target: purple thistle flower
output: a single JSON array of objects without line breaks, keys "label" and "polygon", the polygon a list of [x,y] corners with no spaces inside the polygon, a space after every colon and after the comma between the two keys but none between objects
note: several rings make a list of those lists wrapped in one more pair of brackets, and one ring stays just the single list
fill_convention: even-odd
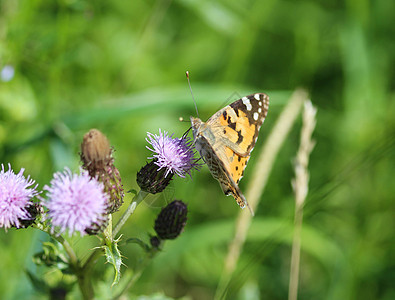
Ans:
[{"label": "purple thistle flower", "polygon": [[155,163],[159,168],[159,169],[166,168],[165,177],[170,173],[176,174],[181,177],[185,178],[185,174],[189,174],[191,177],[191,170],[201,168],[194,157],[195,151],[193,150],[192,143],[189,137],[173,138],[173,133],[170,137],[167,132],[159,130],[159,135],[147,133],[148,137],[146,140],[152,147],[152,149],[147,146],[147,149],[155,153],[148,159],[158,159]]},{"label": "purple thistle flower", "polygon": [[0,227],[9,228],[12,226],[21,227],[20,219],[27,219],[32,217],[27,209],[33,202],[30,200],[35,196],[39,194],[36,190],[38,185],[32,186],[36,182],[31,179],[29,175],[26,179],[23,175],[24,169],[22,168],[18,174],[15,174],[11,168],[11,164],[8,164],[9,171],[5,172],[3,163],[1,166],[0,179]]},{"label": "purple thistle flower", "polygon": [[54,177],[51,181],[50,186],[45,186],[44,190],[48,191],[47,195],[46,206],[48,210],[49,217],[53,226],[59,228],[59,234],[68,230],[70,236],[76,231],[83,235],[87,232],[84,231],[93,224],[103,224],[106,220],[106,211],[108,204],[109,196],[104,191],[104,186],[94,178],[90,177],[87,171],[80,170],[80,174],[73,174],[67,167],[64,172],[58,172],[54,174]]}]

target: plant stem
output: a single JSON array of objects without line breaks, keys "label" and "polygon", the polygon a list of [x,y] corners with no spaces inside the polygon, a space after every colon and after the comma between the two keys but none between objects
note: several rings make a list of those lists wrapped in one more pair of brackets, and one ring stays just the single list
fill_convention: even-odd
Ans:
[{"label": "plant stem", "polygon": [[146,258],[143,262],[141,262],[139,266],[135,269],[133,273],[127,281],[127,283],[118,295],[111,299],[115,300],[120,299],[133,285],[140,277],[144,270],[151,260],[151,259]]},{"label": "plant stem", "polygon": [[313,149],[315,144],[311,137],[315,127],[316,121],[315,117],[316,113],[316,108],[314,108],[309,100],[304,102],[303,123],[302,129],[301,131],[300,144],[294,164],[295,170],[295,178],[292,182],[295,195],[295,204],[294,231],[292,249],[289,288],[288,300],[297,300],[300,264],[301,240],[301,235],[303,219],[303,207],[308,191],[308,183],[309,179],[308,166],[309,158],[310,154]]},{"label": "plant stem", "polygon": [[[97,247],[92,253],[86,261],[82,267],[81,266],[77,275],[81,292],[83,293],[84,299],[93,299],[93,289],[91,283],[89,279],[90,273],[93,267],[102,254],[102,247]],[[131,203],[115,227],[112,233],[112,237],[110,237],[111,231],[108,227],[106,230],[104,243],[106,244],[111,243],[112,238],[114,238],[126,222],[129,217],[136,210],[137,205],[149,194],[141,190],[133,199]],[[110,221],[110,226],[112,223]]]},{"label": "plant stem", "polygon": [[[308,94],[303,90],[296,90],[291,97],[287,105],[282,111],[264,145],[258,158],[258,162],[253,171],[252,179],[248,185],[246,197],[253,211],[255,211],[257,207],[276,158],[301,109]],[[215,295],[215,299],[222,299],[238,262],[252,219],[251,214],[240,211],[236,221],[234,238],[229,245],[228,253],[225,261],[225,265]]]},{"label": "plant stem", "polygon": [[[112,232],[112,237],[113,239],[120,230],[130,216],[134,211],[139,203],[148,195],[148,193],[141,191],[132,199],[131,203],[125,212],[120,219]],[[96,262],[97,260],[101,255],[102,249],[101,247],[97,247],[89,257],[85,263],[84,262],[83,269],[88,272]],[[107,243],[108,242],[108,238],[107,236],[105,243]]]},{"label": "plant stem", "polygon": [[[62,244],[69,258],[69,263],[77,277],[80,290],[84,299],[89,300],[94,298],[94,292],[91,280],[90,279],[90,273],[94,265],[101,255],[102,249],[101,247],[97,247],[82,266],[71,246],[61,235],[55,235],[50,233],[48,229],[41,224],[36,224],[36,227],[52,236],[57,241]],[[111,215],[109,216],[110,220],[109,224],[104,233],[104,244],[111,244],[112,240],[118,233],[126,222],[129,217],[133,214],[138,204],[142,202],[149,193],[140,190],[140,191],[133,199],[131,203],[111,233],[112,221]],[[141,266],[137,272],[133,276],[131,280],[128,284],[125,290],[137,280],[141,274],[144,268]]]},{"label": "plant stem", "polygon": [[43,226],[44,225],[40,223],[35,225],[36,228],[50,235],[51,237],[62,245],[69,258],[68,261],[70,266],[74,272],[77,277],[79,286],[84,300],[88,300],[93,299],[94,293],[92,284],[83,268],[81,267],[80,262],[74,251],[68,242],[64,237],[60,235],[52,234],[49,229]]},{"label": "plant stem", "polygon": [[[76,272],[80,289],[84,299],[93,299],[94,295],[94,290],[90,278],[90,274],[93,267],[101,255],[101,248],[97,247],[89,257],[82,267],[79,268],[78,272]],[[108,215],[109,221],[108,225],[103,233],[104,239],[104,244],[111,244],[112,240],[112,214]]]},{"label": "plant stem", "polygon": [[92,284],[89,278],[88,279],[88,275],[81,266],[79,261],[74,251],[68,242],[61,236],[56,236],[52,235],[52,237],[62,244],[65,250],[69,257],[69,262],[77,277],[79,286],[83,297],[83,299],[88,300],[93,299],[94,293]]},{"label": "plant stem", "polygon": [[125,281],[127,282],[123,288],[121,290],[112,300],[116,300],[122,297],[134,284],[140,277],[145,269],[160,250],[160,248],[152,248],[146,252],[146,256],[144,260],[140,263],[134,271],[132,275],[129,275],[127,279]]},{"label": "plant stem", "polygon": [[51,233],[48,227],[44,227],[42,223],[37,223],[32,226],[46,233],[51,236],[54,240],[58,241],[63,247],[69,258],[69,262],[74,268],[79,266],[79,261],[74,251],[68,242],[64,238],[62,235],[58,235]]},{"label": "plant stem", "polygon": [[90,279],[90,274],[84,271],[85,270],[81,268],[80,267],[76,273],[78,280],[79,287],[84,300],[89,300],[94,299],[94,292],[92,283]]},{"label": "plant stem", "polygon": [[79,268],[79,261],[74,251],[70,245],[67,240],[64,239],[61,235],[57,236],[55,235],[51,235],[51,237],[60,243],[61,243],[64,249],[69,257],[69,261],[70,265],[74,268]]},{"label": "plant stem", "polygon": [[108,224],[106,228],[104,229],[103,234],[105,241],[106,244],[109,245],[111,244],[113,240],[112,229],[112,216],[110,213],[108,216]]},{"label": "plant stem", "polygon": [[292,246],[291,263],[290,274],[289,289],[288,300],[296,300],[297,298],[298,287],[299,277],[300,259],[301,245],[301,233],[303,218],[303,207],[299,206],[300,205],[295,205],[294,233]]},{"label": "plant stem", "polygon": [[138,204],[142,202],[149,193],[148,193],[144,191],[140,190],[138,194],[134,197],[131,203],[118,222],[113,230],[113,234],[112,235],[114,239],[115,237],[121,229],[128,219],[134,212]]}]

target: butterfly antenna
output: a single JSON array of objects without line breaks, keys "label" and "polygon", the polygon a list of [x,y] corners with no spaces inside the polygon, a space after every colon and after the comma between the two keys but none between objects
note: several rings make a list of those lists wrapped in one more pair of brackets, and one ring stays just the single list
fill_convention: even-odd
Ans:
[{"label": "butterfly antenna", "polygon": [[195,107],[196,113],[197,113],[197,117],[199,117],[199,115],[196,102],[194,98],[194,97],[191,86],[189,76],[189,71],[186,71],[186,75],[188,82],[190,90],[192,97]]}]

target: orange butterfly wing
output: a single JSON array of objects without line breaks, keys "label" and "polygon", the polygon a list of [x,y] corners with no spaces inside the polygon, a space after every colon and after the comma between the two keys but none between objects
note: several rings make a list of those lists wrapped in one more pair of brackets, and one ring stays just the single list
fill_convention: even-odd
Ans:
[{"label": "orange butterfly wing", "polygon": [[225,107],[216,113],[205,123],[197,118],[191,118],[192,125],[195,143],[203,159],[207,164],[213,177],[218,180],[225,194],[232,194],[241,208],[249,205],[244,196],[240,190],[238,184],[242,177],[246,166],[259,134],[259,130],[267,114],[269,102],[269,97],[263,93],[257,93],[242,98]]}]

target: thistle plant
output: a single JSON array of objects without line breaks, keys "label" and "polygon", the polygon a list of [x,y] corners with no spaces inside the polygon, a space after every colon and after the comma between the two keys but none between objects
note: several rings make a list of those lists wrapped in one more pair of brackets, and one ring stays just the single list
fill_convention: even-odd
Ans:
[{"label": "thistle plant", "polygon": [[[95,299],[95,292],[91,273],[100,256],[104,256],[106,260],[114,269],[114,278],[112,286],[120,284],[122,262],[121,247],[131,243],[141,246],[146,253],[146,257],[141,259],[142,263],[135,268],[132,276],[125,276],[120,289],[114,289],[115,298],[121,297],[139,277],[149,263],[161,250],[165,241],[177,238],[183,232],[187,219],[187,205],[179,200],[174,200],[163,208],[153,223],[156,236],[146,235],[147,241],[131,237],[126,238],[119,234],[126,222],[135,211],[137,206],[150,194],[161,193],[176,176],[181,177],[192,176],[192,171],[200,169],[191,140],[187,137],[177,138],[160,129],[158,135],[149,133],[146,140],[149,144],[148,148],[152,153],[148,161],[137,174],[137,185],[141,189],[135,195],[116,225],[113,226],[112,214],[120,209],[124,201],[125,194],[121,176],[114,163],[113,149],[105,135],[96,129],[91,129],[83,138],[80,155],[82,166],[76,173],[67,168],[54,174],[52,180],[40,190],[33,179],[24,176],[24,168],[15,174],[9,163],[7,172],[1,164],[0,181],[0,226],[6,230],[12,227],[20,229],[30,227],[46,232],[53,240],[43,243],[43,250],[34,256],[33,261],[37,264],[60,272],[59,284],[55,287],[31,273],[27,273],[34,282],[41,282],[41,288],[52,296],[60,292],[64,298],[76,282],[84,299]],[[67,240],[74,236],[83,237],[88,234],[99,236],[97,246],[83,257],[88,257],[83,263]]]},{"label": "thistle plant", "polygon": [[84,137],[81,146],[81,152],[80,156],[83,164],[83,168],[88,171],[90,176],[98,179],[104,186],[104,190],[110,197],[108,202],[107,211],[109,213],[113,213],[119,210],[119,208],[123,203],[124,192],[119,171],[114,165],[113,150],[110,146],[110,144],[106,136],[96,129],[91,129]]},{"label": "thistle plant", "polygon": [[77,231],[81,236],[87,233],[92,226],[96,226],[100,227],[106,220],[106,210],[110,199],[108,194],[104,192],[104,185],[95,179],[89,176],[88,172],[82,170],[80,174],[73,174],[68,168],[63,172],[55,173],[50,185],[43,188],[47,191],[47,199],[43,201],[48,210],[48,215],[51,226],[51,231],[60,234],[68,232],[70,236]]},{"label": "thistle plant", "polygon": [[199,169],[199,165],[194,157],[195,152],[191,146],[192,142],[189,137],[173,138],[173,135],[169,136],[167,132],[159,130],[159,135],[148,133],[148,137],[147,141],[151,144],[152,148],[148,147],[146,148],[155,153],[149,158],[156,159],[154,163],[159,167],[158,171],[162,169],[165,171],[165,178],[171,173],[183,177],[187,174],[191,176],[191,170],[195,169]]},{"label": "thistle plant", "polygon": [[155,194],[163,191],[173,178],[174,174],[185,179],[186,174],[191,175],[191,171],[194,169],[198,170],[200,166],[194,157],[195,153],[191,145],[191,140],[187,137],[177,138],[173,138],[173,135],[169,136],[167,132],[159,130],[159,135],[148,133],[147,141],[151,146],[146,148],[153,152],[152,156],[148,158],[153,160],[146,164],[137,174],[137,182],[141,189],[149,193]]},{"label": "thistle plant", "polygon": [[23,174],[25,169],[21,169],[19,173],[15,174],[8,163],[8,171],[5,171],[3,163],[1,166],[0,179],[0,227],[8,228],[13,227],[19,228],[24,227],[25,223],[34,220],[37,214],[38,207],[34,210],[35,205],[33,201],[33,198],[38,195],[37,186],[34,180],[30,179],[29,175],[26,179]]}]

